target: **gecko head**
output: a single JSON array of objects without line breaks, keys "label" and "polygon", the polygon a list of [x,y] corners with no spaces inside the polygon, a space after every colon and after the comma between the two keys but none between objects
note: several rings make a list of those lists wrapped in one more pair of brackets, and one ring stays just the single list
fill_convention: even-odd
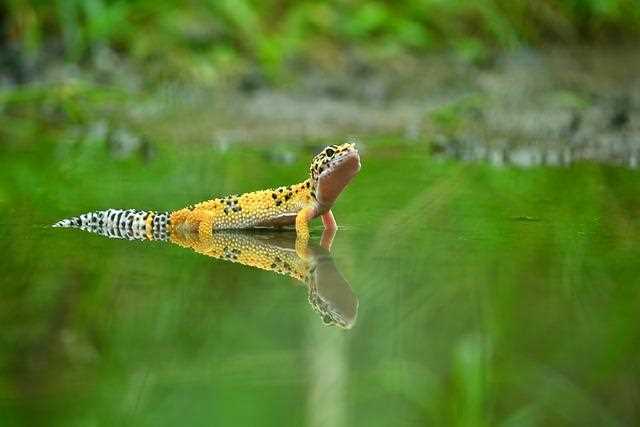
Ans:
[{"label": "gecko head", "polygon": [[342,191],[359,171],[361,166],[358,151],[354,143],[349,142],[339,145],[331,145],[326,147],[318,154],[314,157],[310,166],[310,178],[311,184],[319,204],[325,210],[329,210]]}]

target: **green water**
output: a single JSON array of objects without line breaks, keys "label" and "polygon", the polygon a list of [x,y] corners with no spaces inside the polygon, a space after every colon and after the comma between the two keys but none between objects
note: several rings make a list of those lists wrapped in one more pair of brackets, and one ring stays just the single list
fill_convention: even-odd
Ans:
[{"label": "green water", "polygon": [[[2,276],[0,291],[0,425],[92,426],[97,425],[293,425],[328,426],[455,425],[459,426],[632,425],[640,419],[640,370],[637,353],[640,343],[640,281],[638,274],[640,223],[639,177],[637,171],[586,163],[568,167],[502,168],[433,158],[425,149],[398,141],[365,141],[361,144],[362,170],[333,208],[339,226],[330,258],[359,301],[357,319],[349,331],[325,325],[309,305],[305,286],[292,278],[215,259],[167,243],[112,240],[79,231],[47,228],[55,220],[82,212],[113,207],[168,210],[215,196],[301,181],[315,147],[232,147],[223,149],[200,145],[155,146],[151,153],[115,158],[103,145],[43,141],[34,145],[6,144],[0,146],[0,269]],[[321,223],[315,223],[311,240],[320,241]]]}]

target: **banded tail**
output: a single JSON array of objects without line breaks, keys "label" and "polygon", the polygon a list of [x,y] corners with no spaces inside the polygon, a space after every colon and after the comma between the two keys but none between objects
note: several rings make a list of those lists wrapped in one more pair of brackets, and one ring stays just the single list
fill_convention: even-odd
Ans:
[{"label": "banded tail", "polygon": [[76,228],[111,238],[134,240],[168,240],[171,220],[169,212],[156,213],[152,211],[110,209],[86,213],[79,216],[61,220],[52,225],[52,227],[71,228]]}]

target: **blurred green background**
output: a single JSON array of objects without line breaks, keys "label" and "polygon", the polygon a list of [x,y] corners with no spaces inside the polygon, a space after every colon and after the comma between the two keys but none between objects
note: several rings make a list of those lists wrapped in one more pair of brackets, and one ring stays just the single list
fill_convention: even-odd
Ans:
[{"label": "blurred green background", "polygon": [[[635,78],[639,60],[636,47],[640,39],[640,8],[635,0],[481,0],[416,0],[395,2],[357,1],[193,1],[177,2],[82,0],[29,1],[9,0],[0,4],[0,102],[1,138],[31,140],[41,132],[63,131],[75,125],[88,126],[100,120],[130,128],[142,120],[145,135],[152,120],[157,127],[172,122],[171,128],[151,137],[154,141],[174,131],[176,124],[199,115],[201,126],[181,128],[189,140],[211,139],[251,141],[265,140],[264,128],[252,135],[249,127],[269,123],[279,127],[272,136],[289,141],[342,136],[349,133],[410,136],[433,144],[436,134],[459,139],[462,129],[477,134],[478,110],[489,116],[509,116],[520,129],[531,128],[524,121],[538,121],[556,134],[561,131],[553,120],[564,113],[563,126],[574,132],[580,124],[593,122],[584,112],[610,112],[612,122],[623,123],[636,103]],[[546,118],[521,109],[539,105],[550,112]],[[292,123],[312,123],[304,128],[291,130]],[[548,139],[545,133],[524,139]],[[497,126],[488,120],[480,130]],[[485,134],[479,143],[490,142]]]},{"label": "blurred green background", "polygon": [[[637,425],[640,419],[640,370],[635,351],[640,342],[639,218],[640,104],[640,6],[634,0],[424,0],[392,2],[356,1],[6,1],[0,10],[0,425],[365,425],[544,426]],[[118,241],[46,226],[56,220],[95,209],[126,208],[169,210],[215,196],[255,190],[304,180],[309,159],[325,145],[339,142],[349,135],[358,136],[363,169],[333,209],[340,226],[333,249],[334,261],[360,301],[357,324],[349,332],[324,327],[306,302],[306,291],[291,279],[213,259],[168,244]],[[314,224],[312,239],[319,240],[320,224]]]},{"label": "blurred green background", "polygon": [[283,72],[293,66],[334,66],[343,59],[345,51],[356,51],[364,56],[378,59],[420,54],[441,49],[452,49],[472,58],[487,55],[490,51],[525,46],[541,47],[550,44],[573,44],[634,43],[640,34],[640,12],[635,0],[412,0],[395,2],[354,0],[306,2],[274,0],[260,1],[172,1],[158,2],[145,0],[123,1],[93,0],[28,1],[8,0],[3,5],[3,47],[15,49],[18,62],[39,61],[56,55],[70,62],[87,61],[103,47],[107,47],[139,64],[155,68],[158,73],[207,81],[227,72],[236,73],[252,67],[270,81],[278,82]]}]

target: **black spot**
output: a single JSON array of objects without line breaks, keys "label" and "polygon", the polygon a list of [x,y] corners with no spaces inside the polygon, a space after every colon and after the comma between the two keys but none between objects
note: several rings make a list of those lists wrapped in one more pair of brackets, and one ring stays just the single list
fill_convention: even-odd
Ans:
[{"label": "black spot", "polygon": [[279,200],[278,199],[275,203],[276,206],[280,206],[282,203],[283,202]]},{"label": "black spot", "polygon": [[285,201],[288,201],[292,196],[290,193],[286,195],[285,196]]},{"label": "black spot", "polygon": [[270,268],[274,269],[276,266],[275,262],[274,264],[273,262],[270,267]]},{"label": "black spot", "polygon": [[306,188],[310,188],[310,183],[308,180],[306,183]]},{"label": "black spot", "polygon": [[275,199],[277,198],[277,195],[274,193],[272,193],[272,198]]},{"label": "black spot", "polygon": [[279,187],[278,192],[282,193],[284,191],[282,190],[284,189],[280,188]]}]

